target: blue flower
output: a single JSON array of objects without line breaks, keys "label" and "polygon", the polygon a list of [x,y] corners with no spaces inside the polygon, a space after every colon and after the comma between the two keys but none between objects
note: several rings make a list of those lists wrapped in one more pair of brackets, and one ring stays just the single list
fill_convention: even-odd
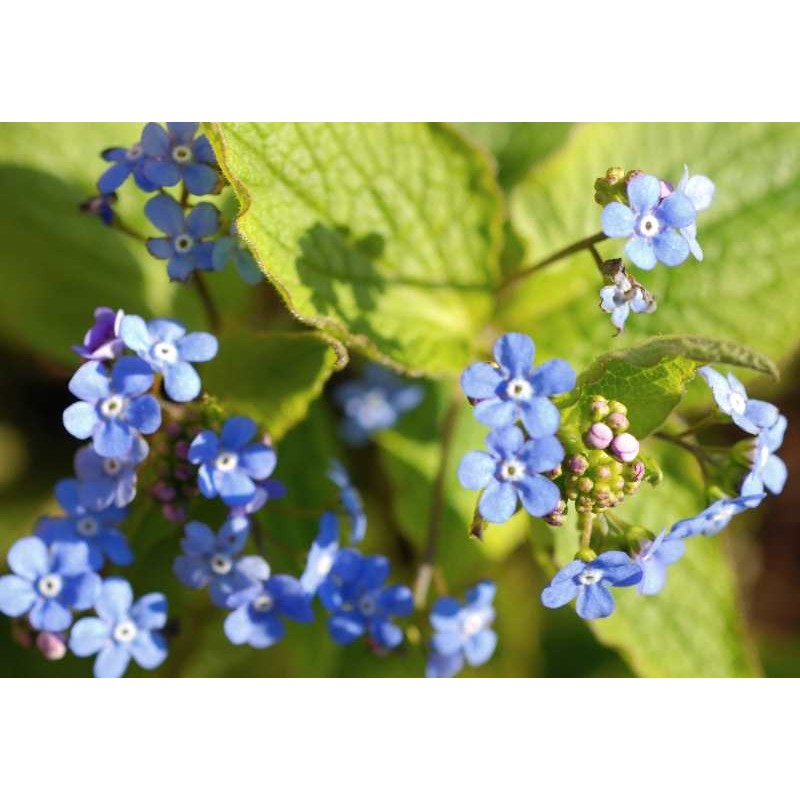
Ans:
[{"label": "blue flower", "polygon": [[230,517],[220,529],[217,535],[205,524],[195,521],[189,522],[185,527],[185,536],[181,543],[183,554],[176,558],[173,567],[175,574],[183,584],[193,589],[208,587],[212,602],[221,607],[228,607],[229,596],[246,588],[251,584],[250,578],[239,570],[235,556],[244,548],[250,530],[249,521],[244,517]]},{"label": "blue flower", "polygon": [[638,175],[629,181],[627,191],[630,206],[617,202],[608,203],[603,210],[601,220],[603,233],[610,238],[628,238],[624,253],[638,268],[651,271],[659,261],[668,266],[680,265],[688,257],[690,250],[687,240],[679,231],[695,223],[696,211],[690,199],[681,191],[674,191],[661,200],[661,182],[653,175]]},{"label": "blue flower", "polygon": [[759,495],[766,489],[773,494],[780,494],[786,483],[788,472],[785,462],[775,454],[782,444],[787,424],[786,416],[780,415],[775,423],[770,427],[760,432],[756,439],[753,454],[753,467],[750,473],[746,476],[741,488],[742,495]]},{"label": "blue flower", "polygon": [[339,551],[326,580],[319,586],[318,593],[323,605],[331,614],[328,623],[329,632],[335,642],[342,645],[349,644],[366,633],[375,645],[384,650],[396,648],[403,641],[403,631],[391,620],[391,616],[408,616],[413,610],[412,592],[408,587],[400,585],[384,586],[389,574],[389,562],[384,556],[365,556],[352,549],[344,549]]},{"label": "blue flower", "polygon": [[518,499],[531,516],[543,517],[553,511],[561,498],[559,489],[552,481],[539,473],[550,471],[559,465],[564,457],[563,447],[555,435],[525,442],[522,431],[516,425],[492,430],[485,439],[490,452],[472,451],[464,456],[458,468],[459,480],[464,488],[472,490],[484,489],[479,502],[479,512],[488,522],[501,523],[507,521],[517,510]]},{"label": "blue flower", "polygon": [[426,677],[451,677],[463,668],[464,660],[471,666],[479,666],[487,662],[494,652],[497,642],[497,635],[490,627],[494,619],[493,601],[495,593],[495,583],[487,580],[481,582],[467,591],[465,605],[450,597],[439,598],[431,610],[430,620],[434,633],[431,640],[431,651],[426,671]]},{"label": "blue flower", "polygon": [[216,159],[212,148],[206,136],[202,135],[195,139],[198,127],[197,122],[167,122],[167,131],[157,123],[147,123],[142,134],[142,147],[148,159],[143,168],[145,176],[157,187],[173,186],[182,180],[187,191],[195,195],[203,195],[215,192],[219,181],[218,175],[215,169]]},{"label": "blue flower", "polygon": [[717,534],[727,526],[732,517],[758,504],[763,497],[763,494],[754,493],[734,498],[723,498],[715,502],[694,517],[684,519],[677,522],[671,527],[670,534],[672,538],[682,539],[701,534],[708,536]]},{"label": "blue flower", "polygon": [[135,182],[139,188],[146,192],[150,192],[159,188],[145,174],[145,168],[150,160],[145,153],[140,142],[136,143],[129,148],[115,147],[105,149],[101,154],[102,159],[113,164],[101,176],[97,182],[98,190],[104,195],[112,193],[122,185],[129,175],[133,175]]},{"label": "blue flower", "polygon": [[126,458],[132,450],[137,433],[153,434],[161,425],[161,410],[158,401],[147,393],[153,384],[153,371],[143,360],[133,356],[125,356],[115,363],[110,375],[104,367],[94,361],[88,362],[80,367],[70,381],[69,390],[80,400],[64,410],[63,423],[68,432],[80,440],[92,438],[95,451],[102,457]]},{"label": "blue flower", "polygon": [[0,577],[0,611],[9,616],[16,617],[26,614],[33,629],[57,632],[65,630],[73,623],[70,609],[83,610],[91,607],[100,588],[100,577],[90,570],[87,545],[81,542],[56,542],[48,547],[40,538],[34,536],[18,540],[10,548],[7,558],[9,566],[14,574]]},{"label": "blue flower", "polygon": [[103,583],[94,605],[98,616],[84,618],[77,621],[71,632],[69,643],[70,648],[75,655],[82,657],[98,654],[94,664],[94,676],[100,678],[114,678],[122,676],[126,670],[131,658],[143,669],[154,669],[161,665],[168,654],[165,638],[158,632],[165,626],[167,619],[167,600],[162,593],[151,593],[143,596],[134,603],[131,586],[126,580],[119,578],[108,578]]},{"label": "blue flower", "polygon": [[217,353],[218,345],[217,338],[208,333],[187,333],[185,327],[176,321],[167,319],[156,319],[146,323],[140,316],[127,315],[122,323],[120,331],[124,344],[150,365],[154,371],[163,374],[166,393],[175,402],[187,402],[196,398],[201,392],[200,376],[190,362],[204,362],[213,359]]},{"label": "blue flower", "polygon": [[249,444],[257,432],[257,425],[250,419],[243,416],[235,416],[226,421],[219,437],[209,429],[197,435],[190,445],[188,460],[194,464],[200,464],[198,476],[199,487],[203,495],[209,499],[219,495],[228,506],[242,506],[253,500],[257,490],[254,481],[268,478],[276,466],[276,455],[272,448],[260,442]]},{"label": "blue flower", "polygon": [[111,193],[107,194],[103,194],[91,197],[81,203],[79,207],[80,211],[90,216],[94,216],[100,219],[104,225],[110,226],[113,223],[115,216],[113,205],[118,199],[116,193]]},{"label": "blue flower", "polygon": [[[697,213],[704,211],[710,206],[713,200],[716,185],[707,177],[702,175],[695,175],[690,178],[688,166],[684,165],[684,172],[676,190],[686,195],[692,203]],[[699,261],[703,261],[703,252],[696,238],[697,228],[696,223],[694,222],[689,225],[680,229],[680,232],[684,237],[689,245],[692,255]]]},{"label": "blue flower", "polygon": [[559,608],[577,597],[577,613],[582,619],[591,620],[606,617],[612,614],[615,608],[615,602],[608,586],[630,586],[640,582],[643,575],[642,567],[630,559],[628,555],[620,551],[608,551],[589,563],[579,560],[574,560],[559,571],[543,591],[541,596],[542,602],[547,608]]},{"label": "blue flower", "polygon": [[263,480],[254,481],[255,487],[255,495],[251,500],[244,504],[230,507],[229,512],[231,516],[248,516],[254,514],[266,505],[268,501],[280,499],[286,496],[287,492],[286,486],[282,482],[278,480],[268,478]]},{"label": "blue flower", "polygon": [[130,452],[125,456],[120,458],[99,456],[90,445],[77,450],[74,461],[75,472],[80,482],[78,488],[78,497],[80,504],[90,509],[102,509],[112,505],[122,508],[130,504],[136,495],[137,478],[136,467],[145,460],[149,452],[149,447],[141,435],[135,434]]},{"label": "blue flower", "polygon": [[309,551],[305,569],[300,579],[300,584],[308,596],[313,597],[332,569],[339,549],[339,530],[337,516],[331,512],[325,512],[320,519],[318,534]]},{"label": "blue flower", "polygon": [[59,541],[83,541],[87,544],[89,563],[94,570],[100,570],[107,559],[114,564],[122,566],[132,564],[133,554],[124,536],[115,526],[127,516],[127,511],[114,505],[98,510],[87,509],[81,502],[79,495],[80,482],[72,478],[57,482],[55,489],[55,496],[67,516],[63,517],[43,517],[37,524],[35,533],[47,543]]},{"label": "blue flower", "polygon": [[462,374],[461,385],[464,392],[471,401],[478,401],[474,408],[474,416],[481,422],[492,427],[505,427],[521,419],[530,437],[537,438],[553,435],[558,429],[560,424],[560,413],[548,396],[570,391],[575,385],[575,374],[571,366],[563,359],[551,359],[537,368],[533,367],[535,347],[531,338],[521,333],[510,333],[499,338],[495,344],[494,355],[497,366],[481,362],[469,366]]},{"label": "blue flower", "polygon": [[84,359],[96,361],[111,360],[118,358],[122,354],[124,347],[120,335],[120,329],[124,314],[123,310],[116,311],[106,307],[97,307],[94,313],[95,324],[85,334],[83,344],[72,346],[72,350]]},{"label": "blue flower", "polygon": [[204,237],[212,236],[216,232],[219,225],[219,212],[212,204],[205,202],[197,204],[186,217],[179,203],[168,195],[158,195],[148,201],[145,207],[145,214],[152,224],[167,235],[162,238],[148,238],[147,243],[148,252],[156,258],[167,260],[167,271],[171,280],[185,282],[195,270],[204,271],[214,271],[215,267],[212,259],[214,243],[210,241],[204,241]]},{"label": "blue flower", "polygon": [[230,230],[230,235],[222,237],[215,242],[212,258],[214,270],[222,270],[232,259],[241,278],[250,285],[256,285],[263,282],[264,278],[251,252],[238,235],[233,224]]},{"label": "blue flower", "polygon": [[615,277],[614,284],[603,286],[600,290],[600,306],[603,311],[611,314],[611,320],[619,333],[623,331],[625,322],[631,312],[638,313],[653,313],[656,309],[656,300],[639,285],[633,285],[629,277],[620,271]]},{"label": "blue flower", "polygon": [[655,539],[645,544],[635,558],[636,562],[642,570],[642,576],[637,588],[640,594],[647,595],[656,595],[662,590],[666,582],[667,572],[667,567],[677,561],[684,555],[685,545],[680,535],[673,532],[662,531]]},{"label": "blue flower", "polygon": [[350,520],[350,528],[349,537],[351,543],[356,544],[364,539],[367,528],[367,520],[360,494],[352,483],[343,465],[332,458],[327,475],[329,479],[341,489],[339,494],[342,505]]},{"label": "blue flower", "polygon": [[224,625],[225,634],[234,645],[247,644],[255,648],[267,648],[284,638],[286,631],[283,617],[297,622],[308,623],[314,619],[310,600],[297,579],[288,575],[277,575],[269,577],[269,568],[263,560],[253,556],[248,561],[248,570],[253,582],[250,587],[237,595],[231,595],[230,603],[238,606],[226,619]]},{"label": "blue flower", "polygon": [[763,401],[749,399],[745,387],[732,373],[728,374],[727,379],[718,372],[710,367],[704,366],[697,371],[710,387],[716,403],[723,412],[731,416],[735,424],[744,431],[754,435],[765,429],[770,428],[778,421],[779,411],[773,404]]},{"label": "blue flower", "polygon": [[424,393],[421,386],[405,382],[389,371],[375,364],[368,364],[362,378],[343,382],[334,389],[333,398],[344,414],[341,432],[345,441],[352,445],[357,446],[365,444],[375,432],[393,427],[400,415],[412,409],[420,403]]}]

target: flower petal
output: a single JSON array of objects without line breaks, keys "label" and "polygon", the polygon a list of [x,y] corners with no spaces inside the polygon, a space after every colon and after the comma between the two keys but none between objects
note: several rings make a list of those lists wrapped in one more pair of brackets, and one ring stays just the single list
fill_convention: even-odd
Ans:
[{"label": "flower petal", "polygon": [[493,477],[497,464],[497,460],[487,453],[479,451],[473,451],[465,454],[458,467],[458,480],[465,489],[476,490],[484,488]]},{"label": "flower petal", "polygon": [[576,609],[579,616],[584,619],[591,620],[610,616],[615,608],[615,601],[608,588],[601,582],[582,587],[578,594]]},{"label": "flower petal", "polygon": [[564,393],[574,388],[576,381],[576,376],[573,368],[568,362],[562,359],[557,358],[546,361],[536,370],[531,383],[536,393],[542,395],[552,395]]},{"label": "flower petal", "polygon": [[159,194],[149,200],[145,206],[145,213],[150,222],[157,228],[171,237],[175,237],[184,232],[184,214],[180,205],[171,196],[164,194]]},{"label": "flower petal", "polygon": [[629,207],[619,202],[612,202],[605,206],[601,215],[601,227],[604,234],[610,238],[618,238],[630,236],[633,233],[635,216]]},{"label": "flower petal", "polygon": [[557,486],[550,480],[540,475],[527,475],[516,484],[523,506],[532,516],[541,517],[547,515],[555,509],[560,499],[560,492]]},{"label": "flower petal", "polygon": [[637,175],[628,182],[627,187],[627,193],[631,208],[636,212],[640,214],[647,212],[654,208],[659,201],[661,192],[661,185],[659,179],[652,175]]},{"label": "flower petal", "polygon": [[645,270],[652,270],[656,265],[657,261],[651,240],[636,236],[632,236],[625,245],[624,251],[626,256],[639,268]]},{"label": "flower petal", "polygon": [[478,362],[465,369],[461,377],[461,387],[467,397],[478,399],[486,399],[494,396],[498,386],[502,380],[502,376],[497,368],[485,362]]},{"label": "flower petal", "polygon": [[494,349],[495,360],[506,370],[511,377],[519,377],[527,375],[532,367],[535,354],[535,347],[532,339],[527,335],[520,333],[511,333],[501,336],[496,343]]},{"label": "flower petal", "polygon": [[688,257],[690,252],[689,245],[685,237],[673,230],[664,230],[653,238],[653,247],[655,255],[658,261],[668,266],[676,266],[684,262]]},{"label": "flower petal", "polygon": [[560,428],[560,413],[557,407],[546,397],[532,397],[520,404],[520,416],[527,432],[533,438],[538,438],[552,436]]},{"label": "flower petal", "polygon": [[491,523],[502,523],[508,520],[515,513],[517,506],[517,492],[510,484],[492,479],[480,498],[479,505],[479,510],[482,516]]}]

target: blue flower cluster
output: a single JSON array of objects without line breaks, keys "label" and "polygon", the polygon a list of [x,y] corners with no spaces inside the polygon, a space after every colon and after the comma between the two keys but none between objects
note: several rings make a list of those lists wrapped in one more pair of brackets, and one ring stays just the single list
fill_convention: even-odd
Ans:
[{"label": "blue flower cluster", "polygon": [[462,389],[473,404],[475,417],[493,429],[486,438],[488,452],[474,451],[464,455],[458,469],[458,476],[463,488],[482,491],[478,505],[481,516],[492,523],[504,523],[516,512],[520,503],[532,516],[543,517],[552,512],[561,500],[560,490],[546,474],[558,468],[564,456],[564,450],[556,435],[560,425],[560,413],[550,397],[569,391],[575,386],[575,372],[563,359],[552,359],[534,368],[534,343],[530,337],[519,333],[509,333],[498,339],[494,349],[495,363],[476,363],[465,369],[461,379]]}]

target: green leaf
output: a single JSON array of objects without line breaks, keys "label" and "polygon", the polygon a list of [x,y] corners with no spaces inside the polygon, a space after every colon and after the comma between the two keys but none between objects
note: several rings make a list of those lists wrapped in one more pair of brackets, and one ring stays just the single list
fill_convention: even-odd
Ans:
[{"label": "green leaf", "polygon": [[710,362],[750,368],[777,377],[778,371],[771,359],[744,345],[696,336],[675,336],[654,337],[633,347],[608,353],[598,358],[578,379],[576,389],[562,400],[566,420],[585,411],[585,400],[594,395],[601,395],[610,400],[618,400],[627,406],[632,432],[639,437],[646,436],[659,427],[681,400],[698,367]]},{"label": "green leaf", "polygon": [[[785,359],[796,347],[800,332],[800,316],[794,312],[800,303],[800,126],[793,124],[711,124],[701,123],[639,124],[587,124],[576,131],[566,146],[531,172],[516,188],[512,202],[512,220],[526,247],[529,264],[600,230],[600,209],[593,201],[592,182],[610,166],[641,169],[676,182],[684,165],[715,180],[717,191],[713,206],[698,218],[698,237],[706,257],[701,264],[691,258],[676,269],[659,265],[651,272],[636,275],[659,299],[656,313],[630,317],[624,335],[612,340],[613,326],[597,305],[601,281],[589,253],[581,253],[526,279],[499,306],[497,324],[505,330],[520,330],[532,333],[543,356],[567,356],[579,367],[586,366],[597,351],[626,345],[653,333],[691,333],[747,343],[775,359]],[[599,247],[606,258],[622,256],[623,240],[606,241]]]},{"label": "green leaf", "polygon": [[384,124],[346,124],[222,123],[207,129],[222,167],[234,187],[243,209],[238,224],[263,270],[297,316],[374,358],[415,373],[457,372],[470,358],[476,337],[491,315],[493,289],[499,278],[501,200],[485,160],[448,127],[412,123]]},{"label": "green leaf", "polygon": [[337,354],[325,336],[311,332],[295,333],[271,332],[267,333],[240,333],[221,336],[219,356],[203,367],[204,388],[220,401],[225,411],[248,415],[262,425],[277,440],[305,416],[310,404],[321,392],[337,361]]}]

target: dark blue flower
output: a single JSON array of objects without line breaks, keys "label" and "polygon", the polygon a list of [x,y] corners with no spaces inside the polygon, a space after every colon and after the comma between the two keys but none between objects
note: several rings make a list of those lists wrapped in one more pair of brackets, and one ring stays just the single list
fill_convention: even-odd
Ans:
[{"label": "dark blue flower", "polygon": [[153,384],[153,374],[150,366],[136,356],[125,356],[115,363],[110,375],[104,367],[93,361],[83,364],[70,381],[69,390],[80,400],[64,410],[63,423],[68,432],[80,440],[92,438],[95,451],[102,457],[125,458],[131,453],[137,433],[152,434],[160,427],[161,411],[158,401],[147,393]]},{"label": "dark blue flower", "polygon": [[176,558],[173,567],[175,573],[184,585],[194,589],[208,587],[212,602],[221,607],[228,607],[228,597],[248,587],[252,582],[246,573],[240,571],[235,557],[244,547],[250,530],[249,521],[244,517],[230,517],[215,535],[207,525],[196,521],[189,522],[185,527],[185,536],[181,543],[183,554]]},{"label": "dark blue flower", "polygon": [[112,193],[107,194],[103,194],[89,198],[80,204],[80,211],[90,216],[94,216],[100,219],[107,226],[112,224],[115,218],[115,214],[113,205],[118,199],[116,193]]},{"label": "dark blue flower", "polygon": [[785,462],[775,454],[782,444],[787,425],[787,418],[781,414],[773,425],[761,431],[756,438],[752,454],[753,467],[745,478],[741,488],[742,495],[761,495],[765,488],[773,494],[780,494],[783,490],[788,476],[788,472]]},{"label": "dark blue flower", "polygon": [[75,472],[79,480],[78,497],[80,504],[89,509],[102,509],[112,505],[122,508],[130,504],[136,495],[137,478],[136,467],[145,460],[149,452],[149,448],[143,436],[136,434],[130,452],[124,457],[120,458],[99,456],[90,445],[80,448],[75,455],[74,464]]},{"label": "dark blue flower", "polygon": [[96,183],[100,192],[105,195],[113,192],[123,184],[129,175],[133,175],[135,182],[139,188],[146,192],[153,192],[159,187],[146,176],[145,169],[150,160],[144,151],[141,143],[136,143],[128,148],[116,147],[108,148],[101,153],[103,159],[113,164],[101,176]]},{"label": "dark blue flower", "polygon": [[71,632],[69,643],[70,648],[75,655],[82,657],[98,654],[94,664],[94,676],[100,678],[120,678],[126,670],[131,658],[143,669],[154,669],[162,664],[167,654],[166,641],[159,631],[165,626],[167,619],[167,600],[162,593],[151,593],[143,596],[134,603],[131,585],[122,578],[108,578],[103,583],[94,605],[98,616],[84,618],[77,621]]},{"label": "dark blue flower", "polygon": [[421,386],[404,381],[386,369],[375,364],[368,364],[361,378],[343,382],[334,389],[333,398],[345,415],[340,429],[343,437],[349,444],[356,446],[365,444],[375,432],[393,427],[401,415],[418,405],[422,399],[424,393]]},{"label": "dark blue flower", "polygon": [[695,516],[681,520],[671,526],[670,535],[673,539],[677,538],[682,539],[701,534],[708,536],[717,534],[725,528],[734,516],[758,504],[764,495],[759,492],[734,498],[723,498],[715,502]]},{"label": "dark blue flower", "polygon": [[228,512],[233,516],[248,516],[254,514],[266,505],[268,501],[280,499],[286,496],[287,492],[286,486],[281,481],[274,479],[269,478],[254,481],[255,487],[255,495],[251,500],[244,504],[230,507]]},{"label": "dark blue flower", "polygon": [[464,488],[472,490],[484,489],[479,502],[479,512],[489,522],[500,523],[505,522],[517,511],[518,500],[531,515],[541,517],[553,512],[561,498],[559,489],[553,481],[539,473],[550,471],[559,465],[564,457],[563,447],[555,435],[525,442],[521,429],[513,425],[492,430],[485,439],[490,452],[472,451],[464,456],[458,468],[459,480]]},{"label": "dark blue flower", "polygon": [[143,168],[145,176],[157,187],[173,186],[182,180],[187,191],[195,195],[205,195],[218,190],[219,176],[215,169],[216,157],[206,135],[195,138],[199,124],[195,122],[168,122],[166,130],[157,123],[147,123],[142,134],[142,148],[148,158]]},{"label": "dark blue flower", "polygon": [[547,608],[559,608],[577,597],[577,614],[584,619],[591,620],[606,617],[613,613],[615,606],[615,601],[608,587],[613,586],[621,587],[634,585],[641,581],[643,574],[641,566],[630,559],[628,555],[620,551],[608,551],[588,563],[581,560],[574,560],[559,571],[543,591],[541,596],[542,602]]},{"label": "dark blue flower", "polygon": [[765,429],[774,426],[778,420],[779,414],[777,407],[770,403],[763,401],[749,399],[744,385],[730,372],[726,378],[710,367],[706,366],[699,369],[698,372],[710,387],[716,403],[723,412],[731,416],[735,424],[746,432],[754,435]]},{"label": "dark blue flower", "polygon": [[121,325],[120,332],[124,344],[150,365],[154,371],[164,376],[164,387],[168,397],[177,402],[187,402],[196,398],[201,392],[200,376],[190,362],[205,362],[214,358],[218,349],[218,341],[212,334],[201,332],[187,334],[185,327],[176,321],[168,319],[156,319],[146,323],[140,316],[127,315]]},{"label": "dark blue flower", "polygon": [[94,313],[95,323],[85,335],[82,345],[72,346],[72,350],[84,359],[92,361],[112,360],[118,358],[124,350],[124,346],[120,336],[120,329],[124,314],[123,310],[116,311],[106,307],[97,307]]},{"label": "dark blue flower", "polygon": [[439,598],[431,610],[430,620],[434,633],[431,640],[431,650],[426,671],[426,677],[451,677],[461,670],[465,661],[472,666],[479,666],[487,662],[494,652],[497,642],[497,635],[490,627],[494,619],[493,601],[495,593],[495,583],[486,579],[467,591],[465,605],[450,597]]},{"label": "dark blue flower", "polygon": [[238,416],[225,421],[220,437],[210,430],[203,431],[194,438],[189,449],[188,460],[192,463],[200,465],[198,476],[199,488],[205,497],[212,498],[218,495],[228,506],[242,506],[253,500],[256,494],[256,481],[264,480],[270,476],[276,465],[276,455],[272,448],[260,442],[250,444],[257,431],[257,426],[250,418]]},{"label": "dark blue flower", "polygon": [[690,251],[689,243],[679,231],[695,223],[696,211],[690,199],[681,191],[672,192],[662,199],[660,180],[652,175],[638,175],[629,181],[627,191],[630,206],[617,202],[608,203],[603,210],[601,220],[603,233],[610,238],[628,238],[624,253],[638,268],[651,271],[659,261],[668,266],[677,266],[687,259]]},{"label": "dark blue flower", "polygon": [[55,496],[67,516],[61,517],[42,517],[37,524],[35,534],[48,543],[59,541],[81,541],[86,542],[90,566],[96,570],[101,569],[107,559],[114,564],[122,566],[129,565],[133,560],[133,554],[124,536],[116,527],[127,515],[126,510],[112,505],[98,510],[89,509],[83,505],[80,499],[80,482],[71,478],[57,482],[55,489]]},{"label": "dark blue flower", "polygon": [[339,494],[342,505],[350,520],[350,528],[349,537],[351,543],[356,544],[364,539],[367,528],[367,520],[360,494],[351,482],[348,474],[343,465],[332,458],[328,472],[328,477],[340,490]]},{"label": "dark blue flower", "polygon": [[308,596],[313,597],[320,586],[328,576],[332,568],[339,549],[339,529],[337,517],[333,512],[325,512],[320,519],[318,534],[311,546],[308,555],[305,569],[300,579],[301,586]]},{"label": "dark blue flower", "polygon": [[238,235],[233,224],[230,230],[230,235],[222,237],[215,242],[212,257],[214,270],[222,270],[232,259],[241,278],[250,285],[256,285],[263,282],[264,278],[251,252]]},{"label": "dark blue flower", "polygon": [[73,623],[71,609],[84,610],[91,607],[100,588],[100,577],[90,569],[87,545],[82,542],[55,542],[48,547],[42,539],[34,536],[18,540],[9,549],[7,561],[14,574],[0,577],[0,611],[9,616],[16,617],[26,614],[33,629],[57,632],[65,630]]},{"label": "dark blue flower", "polygon": [[392,649],[401,643],[403,636],[402,629],[390,619],[394,616],[408,616],[413,610],[412,593],[408,587],[400,585],[384,586],[389,574],[389,562],[384,556],[365,556],[352,549],[344,549],[339,551],[326,580],[319,586],[318,593],[323,605],[331,614],[328,623],[329,632],[334,641],[342,645],[348,644],[365,634],[381,649]]},{"label": "dark blue flower", "polygon": [[509,333],[497,340],[494,350],[496,365],[482,362],[473,364],[464,371],[461,378],[462,389],[470,400],[477,401],[474,410],[475,417],[481,422],[492,427],[505,427],[521,419],[530,436],[536,438],[553,435],[560,426],[560,412],[548,397],[571,390],[575,384],[575,374],[571,366],[563,359],[551,359],[537,368],[533,366],[535,350],[533,339],[521,333]]},{"label": "dark blue flower", "polygon": [[162,238],[151,238],[147,240],[147,248],[153,257],[167,260],[167,271],[171,280],[185,282],[195,270],[204,271],[214,271],[213,256],[214,243],[203,239],[214,234],[219,227],[219,212],[212,204],[205,202],[200,203],[193,208],[186,217],[179,203],[168,195],[157,195],[145,204],[145,214],[152,224],[167,235]]},{"label": "dark blue flower", "polygon": [[684,555],[685,545],[680,535],[670,532],[662,531],[655,539],[645,544],[634,559],[642,571],[642,576],[637,588],[640,594],[647,595],[656,595],[662,590],[666,582],[668,566],[676,562]]},{"label": "dark blue flower", "polygon": [[237,607],[226,619],[224,625],[225,634],[233,644],[247,644],[255,648],[266,648],[278,642],[285,636],[286,630],[283,617],[297,622],[308,623],[314,619],[310,600],[297,579],[288,575],[269,576],[269,568],[262,558],[253,557],[242,561],[247,561],[247,571],[252,580],[250,587],[235,595],[230,595],[229,604]]}]

